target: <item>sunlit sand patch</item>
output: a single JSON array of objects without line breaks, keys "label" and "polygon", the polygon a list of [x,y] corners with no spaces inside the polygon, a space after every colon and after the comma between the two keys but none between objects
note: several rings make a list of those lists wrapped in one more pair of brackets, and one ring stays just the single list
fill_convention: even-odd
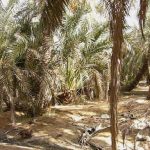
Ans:
[{"label": "sunlit sand patch", "polygon": [[1,143],[0,146],[0,150],[39,150],[36,148],[32,148],[21,146],[16,145],[12,145],[5,143]]},{"label": "sunlit sand patch", "polygon": [[67,116],[71,117],[72,120],[76,122],[80,121],[84,118],[86,118],[80,115],[75,115],[77,114],[74,115],[69,115]]},{"label": "sunlit sand patch", "polygon": [[148,104],[149,102],[144,99],[146,98],[142,99],[135,100],[135,102],[142,104]]},{"label": "sunlit sand patch", "polygon": [[150,87],[146,86],[137,86],[137,88],[132,91],[148,91],[148,88]]},{"label": "sunlit sand patch", "polygon": [[73,130],[66,129],[62,129],[64,134],[66,133],[70,135],[74,135],[75,134],[71,131]]}]

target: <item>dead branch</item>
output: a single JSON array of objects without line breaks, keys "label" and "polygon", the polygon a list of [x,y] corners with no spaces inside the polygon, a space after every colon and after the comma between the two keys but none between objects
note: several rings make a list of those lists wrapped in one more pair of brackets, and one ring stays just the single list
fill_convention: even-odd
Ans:
[{"label": "dead branch", "polygon": [[95,126],[97,127],[86,128],[82,134],[79,140],[80,145],[82,145],[82,146],[87,144],[88,140],[89,142],[90,140],[93,136],[95,136],[99,133],[106,132],[110,132],[110,126],[103,128],[100,126]]}]

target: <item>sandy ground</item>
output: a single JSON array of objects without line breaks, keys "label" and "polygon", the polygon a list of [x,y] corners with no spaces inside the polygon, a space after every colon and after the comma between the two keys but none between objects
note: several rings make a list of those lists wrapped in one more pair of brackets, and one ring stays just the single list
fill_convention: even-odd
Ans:
[{"label": "sandy ground", "polygon": [[37,150],[34,148],[25,147],[16,145],[11,145],[4,143],[2,144],[0,144],[0,150]]},{"label": "sandy ground", "polygon": [[[80,138],[82,132],[81,128],[92,127],[96,126],[102,123],[102,118],[108,117],[109,111],[109,103],[105,101],[95,101],[85,104],[87,105],[82,105],[60,106],[52,107],[49,112],[43,116],[36,118],[33,124],[31,125],[28,124],[28,120],[23,117],[19,117],[20,113],[17,113],[18,119],[17,123],[18,127],[32,128],[33,132],[32,138],[26,139],[20,139],[17,143],[22,146],[28,146],[26,147],[19,147],[13,144],[17,144],[13,143],[8,145],[1,142],[0,146],[0,150],[28,150],[32,149],[41,150],[80,150],[85,149],[90,150],[91,148],[89,146],[81,147],[78,142]],[[145,90],[146,92],[148,87],[138,87],[133,93],[127,94],[121,97],[119,101],[119,115],[130,110],[140,118],[143,117],[139,115],[143,115],[149,108],[150,102],[146,100]],[[102,146],[106,150],[110,150],[111,140],[109,131],[105,132],[101,133],[91,139],[90,141],[98,146]],[[11,127],[10,122],[10,114],[11,113],[7,112],[0,115],[0,132],[8,131]],[[133,142],[131,137],[131,140],[127,140],[126,144],[127,150],[133,149]],[[146,142],[142,145],[143,148],[137,150],[149,150],[150,148]],[[123,139],[119,138],[119,150],[123,149],[122,148],[122,140]],[[16,133],[15,132],[11,133],[12,138],[16,138]],[[103,122],[105,126],[109,126],[109,121]],[[141,145],[140,141],[137,145]]]}]

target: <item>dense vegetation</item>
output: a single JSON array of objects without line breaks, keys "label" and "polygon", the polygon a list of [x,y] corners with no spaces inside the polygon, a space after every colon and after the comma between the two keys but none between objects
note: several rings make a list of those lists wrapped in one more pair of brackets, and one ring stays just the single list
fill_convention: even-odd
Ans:
[{"label": "dense vegetation", "polygon": [[[113,55],[119,56],[122,70],[118,79],[120,86],[121,84],[120,91],[132,91],[142,79],[147,80],[147,85],[150,85],[150,75],[149,71],[150,51],[149,39],[150,35],[149,30],[149,9],[145,24],[144,33],[142,28],[143,38],[139,29],[119,24],[122,28],[120,31],[116,29],[115,24],[112,24],[111,34],[113,38],[110,38],[110,28],[109,24],[112,19],[118,18],[114,14],[110,15],[107,13],[103,3],[97,2],[94,6],[88,1],[74,1],[62,0],[58,2],[56,1],[47,2],[43,1],[26,1],[20,6],[20,2],[10,0],[7,6],[5,8],[1,2],[0,5],[0,79],[1,87],[0,91],[1,111],[6,111],[11,110],[12,114],[12,121],[15,125],[15,118],[14,111],[19,111],[23,112],[29,117],[35,117],[41,115],[46,112],[49,107],[53,105],[83,104],[87,101],[96,101],[107,100],[117,91],[112,92],[112,78],[111,73],[116,69],[111,67],[116,63],[112,63]],[[122,49],[122,53],[118,54],[112,53],[116,47]],[[115,8],[109,8],[110,4],[106,3],[107,9],[111,13]],[[124,30],[124,40],[120,33]],[[117,47],[120,39],[121,46]],[[125,17],[127,9],[122,15]],[[146,97],[150,98],[150,94]],[[117,10],[121,13],[122,10]],[[117,3],[117,1],[111,3]],[[144,20],[144,18],[139,19]]]}]

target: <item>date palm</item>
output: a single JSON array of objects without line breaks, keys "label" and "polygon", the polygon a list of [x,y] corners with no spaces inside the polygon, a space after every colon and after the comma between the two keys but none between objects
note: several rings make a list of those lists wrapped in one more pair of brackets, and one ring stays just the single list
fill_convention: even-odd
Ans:
[{"label": "date palm", "polygon": [[[25,67],[26,56],[29,54],[26,52],[32,51],[28,49],[30,48],[38,48],[43,45],[35,45],[35,43],[29,38],[33,38],[33,34],[29,31],[31,31],[32,18],[37,16],[41,14],[40,21],[40,25],[42,25],[42,28],[40,28],[40,32],[44,35],[45,34],[52,33],[55,29],[61,22],[62,15],[64,10],[65,4],[67,4],[67,0],[57,1],[39,1],[35,4],[34,2],[34,6],[27,9],[19,10],[19,12],[23,16],[19,16],[25,21],[17,23],[22,19],[13,16],[12,11],[12,9],[14,13],[14,7],[17,2],[18,1],[10,0],[7,7],[5,8],[4,9],[1,5],[1,11],[0,15],[1,19],[0,29],[1,27],[0,34],[0,41],[1,45],[0,49],[1,59],[1,80],[3,84],[3,86],[2,90],[6,91],[10,101],[12,113],[12,119],[13,123],[15,123],[14,118],[14,98],[16,101],[16,86],[18,86],[18,91],[20,86],[22,88],[26,87],[26,81],[24,82],[17,82],[22,78],[23,72],[29,72],[30,76],[32,71]],[[39,9],[35,9],[35,5],[40,7],[37,8]],[[48,26],[46,24],[47,22],[52,25]],[[42,44],[44,40],[45,39],[40,39]],[[38,74],[36,69],[36,74],[41,75],[39,74]],[[40,41],[36,41],[37,44]],[[35,82],[39,80],[37,78]],[[57,6],[57,10],[56,12],[56,8]],[[17,79],[19,76],[19,80]],[[38,39],[40,38],[35,37]],[[29,6],[29,4],[26,5]]]},{"label": "date palm", "polygon": [[1,20],[0,27],[0,62],[1,60],[0,67],[0,73],[1,79],[0,77],[1,83],[1,92],[0,90],[1,96],[1,101],[4,96],[3,93],[6,93],[4,100],[7,96],[7,99],[11,102],[9,102],[11,110],[11,118],[13,125],[15,125],[14,104],[15,96],[16,98],[15,91],[15,86],[16,88],[15,79],[16,79],[14,63],[14,59],[12,58],[13,54],[10,44],[15,41],[15,37],[14,35],[16,27],[16,25],[12,18],[12,14],[11,16],[12,11],[12,7],[8,7],[5,9],[1,4],[0,9],[0,16]]},{"label": "date palm", "polygon": [[[112,128],[111,126],[112,145],[112,150],[116,150],[117,148],[117,143],[116,145],[117,137],[117,131],[118,133],[117,126],[117,108],[118,94],[120,79],[120,74],[122,58],[121,56],[122,48],[122,44],[124,39],[123,32],[123,31],[125,27],[125,16],[128,15],[129,11],[129,6],[130,4],[128,0],[113,0],[115,1],[108,0],[110,1],[106,1],[106,5],[110,14],[109,13],[110,19],[110,29],[113,45],[112,51],[111,66],[111,75],[110,94],[110,108],[111,118],[111,122]],[[144,38],[143,29],[143,28],[145,24],[146,13],[148,4],[148,0],[140,0],[139,22],[141,28],[141,32]]]},{"label": "date palm", "polygon": [[[102,23],[100,27],[99,24],[94,18],[88,19],[91,14],[90,5],[89,7],[88,3],[85,3],[81,5],[76,7],[76,10],[67,13],[64,17],[62,27],[56,32],[56,36],[57,36],[59,42],[54,43],[54,45],[57,45],[57,51],[60,51],[60,55],[62,58],[63,64],[59,68],[63,70],[63,74],[62,75],[64,79],[63,82],[67,89],[78,90],[84,87],[86,82],[90,79],[91,83],[95,82],[95,86],[89,85],[89,87],[93,88],[98,98],[99,97],[104,98],[99,95],[100,91],[102,96],[103,91],[104,91],[102,82],[101,82],[104,75],[104,70],[107,70],[107,63],[109,59],[109,54],[107,52],[108,49],[110,49],[110,43],[108,39],[108,26],[106,22]],[[99,81],[96,84],[95,75]]]}]

